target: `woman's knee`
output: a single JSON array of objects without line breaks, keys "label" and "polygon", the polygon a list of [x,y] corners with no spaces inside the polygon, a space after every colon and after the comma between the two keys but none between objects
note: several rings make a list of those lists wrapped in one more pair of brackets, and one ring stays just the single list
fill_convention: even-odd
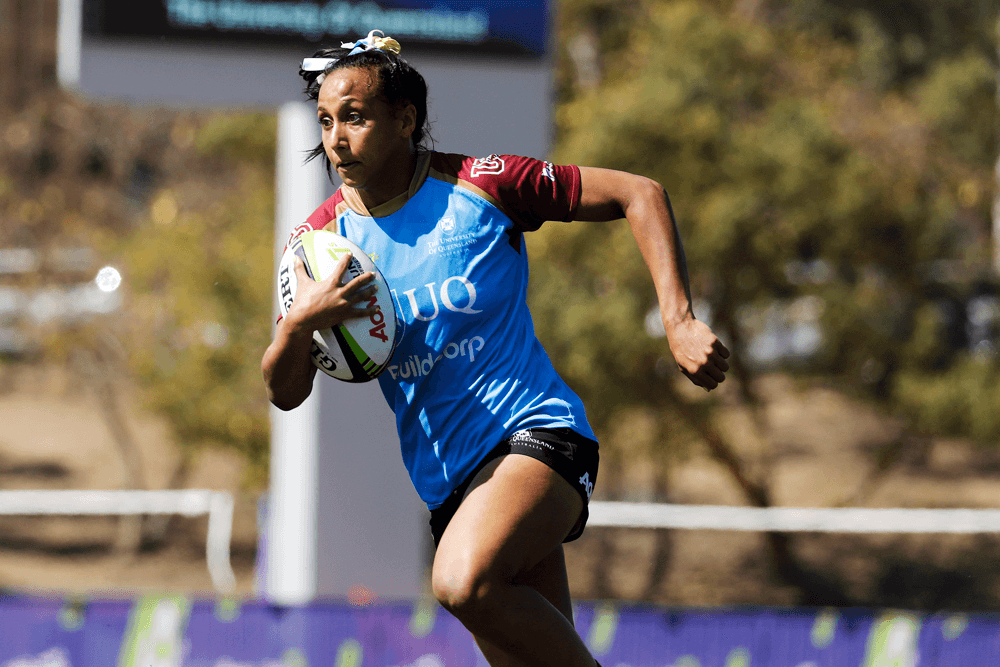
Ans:
[{"label": "woman's knee", "polygon": [[432,588],[434,596],[440,604],[457,617],[472,616],[488,613],[492,595],[503,582],[498,581],[487,572],[482,571],[460,562],[453,562],[446,565],[435,564],[432,574]]}]

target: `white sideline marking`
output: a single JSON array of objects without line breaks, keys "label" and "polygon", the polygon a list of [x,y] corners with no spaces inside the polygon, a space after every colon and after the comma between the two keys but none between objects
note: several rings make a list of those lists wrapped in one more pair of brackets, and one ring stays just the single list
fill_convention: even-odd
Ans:
[{"label": "white sideline marking", "polygon": [[235,576],[231,566],[230,553],[234,503],[232,496],[227,492],[196,489],[181,490],[142,491],[44,490],[0,491],[0,515],[62,515],[66,516],[103,515],[179,514],[185,516],[209,515],[206,544],[206,562],[213,584],[220,593],[230,593],[235,585]]}]

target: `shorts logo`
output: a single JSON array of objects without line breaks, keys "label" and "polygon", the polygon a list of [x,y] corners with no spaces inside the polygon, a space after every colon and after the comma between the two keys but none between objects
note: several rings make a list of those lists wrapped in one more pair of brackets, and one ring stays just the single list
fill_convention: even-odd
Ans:
[{"label": "shorts logo", "polygon": [[555,182],[554,166],[553,163],[546,161],[544,164],[542,172],[543,177],[548,178],[550,181]]},{"label": "shorts logo", "polygon": [[579,478],[579,482],[583,487],[586,493],[588,500],[590,499],[594,489],[594,486],[589,477],[589,472],[585,472],[583,476]]},{"label": "shorts logo", "polygon": [[441,219],[440,224],[441,229],[444,234],[448,235],[452,235],[455,231],[456,227],[456,223],[454,217],[448,216]]},{"label": "shorts logo", "polygon": [[475,159],[471,168],[471,177],[475,178],[481,175],[498,175],[503,173],[505,168],[504,160],[499,156],[494,154],[487,157]]}]

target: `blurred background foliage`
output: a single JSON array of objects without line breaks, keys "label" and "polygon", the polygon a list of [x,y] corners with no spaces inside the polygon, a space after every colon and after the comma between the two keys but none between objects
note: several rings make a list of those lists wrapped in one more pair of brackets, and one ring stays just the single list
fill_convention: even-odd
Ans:
[{"label": "blurred background foliage", "polygon": [[[642,441],[657,458],[683,454],[688,443],[705,442],[755,505],[771,504],[766,455],[747,461],[713,424],[713,415],[734,401],[754,412],[760,439],[767,440],[759,376],[780,370],[806,383],[829,383],[906,420],[910,443],[943,434],[966,437],[987,448],[1000,442],[997,274],[991,263],[991,213],[998,142],[996,29],[1000,3],[981,0],[561,0],[554,4],[557,108],[553,160],[643,173],[663,183],[673,200],[686,246],[698,316],[710,321],[734,352],[730,391],[709,395],[693,394],[679,379],[665,344],[648,275],[626,224],[551,224],[529,238],[533,277],[531,300],[537,330],[559,369],[586,400],[593,423],[609,442]],[[252,462],[249,484],[263,485],[267,466],[267,408],[258,368],[272,318],[274,116],[269,113],[180,112],[95,104],[55,89],[52,53],[4,77],[0,135],[0,247],[88,247],[96,256],[88,272],[24,274],[9,280],[16,288],[88,279],[102,263],[120,267],[124,277],[123,318],[17,322],[44,346],[6,350],[0,370],[38,359],[74,364],[71,348],[90,349],[100,372],[139,382],[145,402],[167,417],[188,452],[215,445],[236,448]],[[665,499],[664,480],[654,478],[651,499]],[[626,454],[607,449],[608,466]]]},{"label": "blurred background foliage", "polygon": [[249,115],[236,118],[216,116],[190,132],[196,159],[216,165],[218,177],[207,183],[198,175],[177,179],[155,191],[137,229],[126,237],[119,252],[134,296],[129,306],[128,332],[129,367],[150,390],[151,407],[169,417],[183,445],[198,447],[207,442],[235,447],[249,458],[254,483],[266,481],[269,429],[265,400],[261,393],[259,357],[270,340],[271,329],[267,324],[272,302],[273,226],[273,161],[276,126],[273,116]]},{"label": "blurred background foliage", "polygon": [[[997,147],[995,2],[767,2],[763,0],[648,2],[565,0],[557,5],[558,93],[556,160],[641,172],[666,185],[677,207],[701,311],[735,348],[740,395],[753,402],[753,367],[780,362],[833,377],[906,415],[922,430],[974,437],[985,444],[996,442],[1000,427],[980,405],[996,405],[995,287],[989,260],[992,169]],[[149,385],[153,405],[169,414],[186,441],[228,442],[259,460],[266,447],[263,411],[247,361],[266,338],[257,323],[268,311],[274,120],[266,115],[109,111],[50,92],[8,117],[0,201],[6,210],[6,241],[43,242],[36,230],[55,213],[64,219],[59,233],[117,253],[130,275],[129,366]],[[555,359],[587,397],[599,423],[624,407],[646,406],[671,367],[650,310],[656,300],[625,226],[582,225],[533,238],[535,320]],[[806,338],[803,349],[754,355],[781,319]],[[221,175],[228,189],[190,177],[193,167]],[[965,391],[977,379],[986,393]]]},{"label": "blurred background foliage", "polygon": [[[659,180],[672,196],[686,246],[699,315],[710,321],[735,351],[733,379],[745,404],[757,404],[755,381],[761,371],[779,369],[834,383],[910,420],[915,433],[964,435],[992,448],[1000,439],[996,346],[1000,319],[996,273],[990,262],[993,170],[997,149],[995,2],[768,2],[764,0],[645,2],[580,1],[560,3],[560,63],[556,160],[633,171]],[[585,225],[547,230],[533,239],[534,316],[548,349],[602,423],[623,406],[644,406],[673,373],[663,340],[644,333],[656,331],[655,298],[640,257],[623,226]]]},{"label": "blurred background foliage", "polygon": [[[855,489],[840,489],[842,503],[865,504],[895,465],[926,459],[930,438],[955,435],[994,451],[999,441],[1000,291],[992,258],[991,220],[998,141],[996,28],[1000,10],[998,2],[892,2],[728,0],[633,2],[578,0],[559,3],[555,161],[627,170],[662,182],[674,203],[689,262],[697,317],[707,320],[734,352],[726,390],[707,395],[693,391],[677,373],[668,351],[647,271],[626,224],[549,225],[529,238],[533,284],[530,299],[539,336],[569,383],[580,392],[602,440],[602,487],[606,498],[670,501],[669,463],[700,445],[727,471],[749,505],[768,506],[779,502],[775,481],[782,448],[771,440],[763,375],[781,372],[805,387],[828,385],[901,421],[903,428],[870,448],[871,470]],[[879,601],[849,595],[850,571],[803,557],[800,535],[764,535],[774,573],[798,591],[797,604],[871,604]],[[637,457],[661,462],[649,488],[638,489],[617,473]],[[749,431],[722,430],[718,418],[735,408],[750,413]],[[669,560],[670,544],[660,538],[655,563]],[[654,567],[647,590],[657,587]]]},{"label": "blurred background foliage", "polygon": [[[271,113],[185,112],[97,105],[53,89],[36,91],[23,107],[5,109],[0,166],[0,246],[38,253],[35,271],[9,273],[4,296],[23,308],[5,313],[3,370],[14,373],[20,364],[37,362],[63,364],[80,379],[79,390],[92,389],[101,396],[104,415],[131,471],[130,483],[142,487],[134,444],[121,416],[125,397],[140,388],[140,402],[167,418],[186,457],[173,481],[182,486],[190,458],[207,447],[233,447],[247,457],[247,485],[259,489],[266,483],[269,430],[266,398],[262,392],[258,360],[271,334],[273,227],[273,180],[276,120]],[[124,278],[115,317],[77,312],[70,303],[103,264],[116,267]],[[67,248],[88,249],[87,259],[70,271],[55,268],[50,260],[54,252]],[[35,289],[62,290],[44,318],[27,295]],[[28,345],[10,333],[26,332]]]}]

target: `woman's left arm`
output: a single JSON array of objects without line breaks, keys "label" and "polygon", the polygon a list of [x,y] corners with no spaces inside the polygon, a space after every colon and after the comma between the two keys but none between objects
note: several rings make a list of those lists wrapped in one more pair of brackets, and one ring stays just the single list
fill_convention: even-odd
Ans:
[{"label": "woman's left arm", "polygon": [[581,166],[581,197],[575,219],[583,221],[605,221],[626,218],[653,279],[670,349],[679,368],[694,384],[710,391],[723,381],[729,366],[726,360],[730,352],[709,327],[694,317],[684,254],[679,233],[667,194],[661,185],[650,179],[625,172]]}]

